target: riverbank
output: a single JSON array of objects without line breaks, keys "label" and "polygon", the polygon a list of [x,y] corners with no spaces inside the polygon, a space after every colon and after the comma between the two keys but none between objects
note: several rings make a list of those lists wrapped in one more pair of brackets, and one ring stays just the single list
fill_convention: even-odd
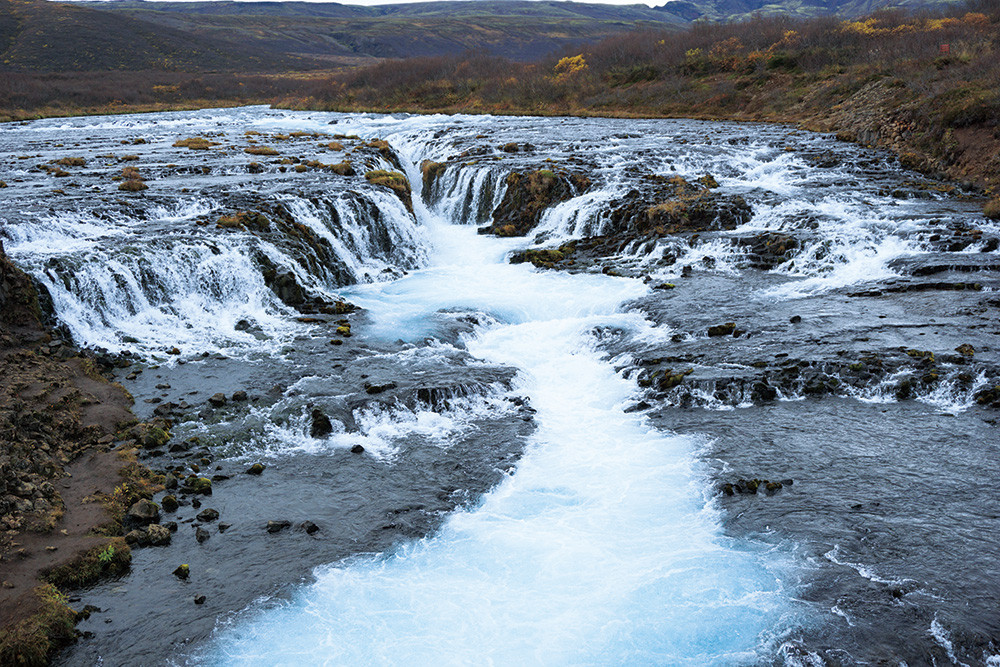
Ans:
[{"label": "riverbank", "polygon": [[66,592],[127,569],[131,553],[120,536],[123,514],[133,501],[148,494],[156,487],[144,468],[139,466],[121,429],[136,422],[130,411],[131,397],[122,387],[106,380],[93,356],[80,352],[43,324],[37,291],[31,280],[8,260],[0,245],[0,531],[0,560],[3,574],[0,589],[0,663],[24,665],[46,664],[53,652],[75,638],[74,625],[81,614],[69,607]]}]

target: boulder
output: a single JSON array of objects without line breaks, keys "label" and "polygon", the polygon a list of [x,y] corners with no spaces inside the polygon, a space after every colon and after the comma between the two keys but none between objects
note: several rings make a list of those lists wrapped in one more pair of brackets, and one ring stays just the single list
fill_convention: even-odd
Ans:
[{"label": "boulder", "polygon": [[142,499],[135,503],[127,510],[124,521],[126,526],[145,526],[149,524],[159,522],[159,507],[150,500]]},{"label": "boulder", "polygon": [[215,520],[219,518],[220,515],[217,509],[208,508],[203,510],[197,514],[197,520],[203,522],[210,522]]},{"label": "boulder", "polygon": [[315,438],[322,438],[332,433],[333,429],[332,423],[329,419],[322,411],[317,408],[312,410],[311,417],[310,437]]}]

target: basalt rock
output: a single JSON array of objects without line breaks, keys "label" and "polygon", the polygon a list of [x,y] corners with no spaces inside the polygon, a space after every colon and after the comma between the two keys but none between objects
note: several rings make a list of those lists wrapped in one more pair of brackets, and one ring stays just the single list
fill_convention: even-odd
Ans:
[{"label": "basalt rock", "polygon": [[315,438],[320,438],[325,437],[333,432],[333,427],[331,421],[319,408],[312,410],[311,417],[310,437]]},{"label": "basalt rock", "polygon": [[524,236],[537,226],[545,210],[553,205],[584,193],[591,187],[590,179],[580,174],[554,171],[549,169],[540,169],[535,171],[510,173],[506,180],[507,188],[503,199],[494,212],[492,224],[478,230],[483,234],[493,234],[504,237]]},{"label": "basalt rock", "polygon": [[632,238],[718,230],[731,230],[748,221],[752,215],[752,207],[739,195],[725,195],[703,183],[691,183],[679,176],[671,177],[652,175],[646,178],[644,189],[634,189],[611,205],[610,224],[606,234],[610,236]]},{"label": "basalt rock", "polygon": [[124,518],[124,524],[127,526],[145,526],[149,524],[159,522],[159,507],[151,501],[143,499],[138,501],[131,506],[127,511]]}]

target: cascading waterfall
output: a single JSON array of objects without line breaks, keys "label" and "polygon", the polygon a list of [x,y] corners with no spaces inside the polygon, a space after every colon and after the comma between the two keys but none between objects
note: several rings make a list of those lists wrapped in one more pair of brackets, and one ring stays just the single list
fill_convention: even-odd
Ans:
[{"label": "cascading waterfall", "polygon": [[594,328],[621,328],[653,334],[639,315],[619,311],[624,303],[647,292],[638,280],[545,273],[504,263],[504,254],[515,243],[479,237],[467,226],[451,225],[421,205],[416,209],[432,233],[437,251],[430,266],[392,283],[357,287],[348,296],[372,312],[375,332],[387,339],[421,337],[420,321],[446,307],[489,313],[492,322],[465,339],[466,348],[478,358],[519,368],[519,391],[530,397],[539,427],[517,469],[477,507],[455,513],[438,534],[384,555],[362,557],[317,570],[317,580],[286,603],[251,610],[221,629],[211,646],[190,659],[211,664],[300,663],[369,664],[731,664],[755,659],[762,648],[779,640],[773,629],[793,612],[778,566],[781,558],[723,538],[715,511],[705,497],[695,438],[662,434],[622,409],[636,389],[595,347]]},{"label": "cascading waterfall", "polygon": [[[263,273],[267,268],[293,276],[295,282],[310,293],[334,301],[340,288],[347,284],[377,280],[420,265],[425,259],[423,234],[398,198],[381,190],[371,189],[312,197],[279,194],[273,202],[332,248],[333,265],[320,260],[307,245],[291,246],[280,235],[262,236],[238,230],[212,234],[202,233],[195,220],[220,216],[220,202],[202,198],[170,207],[157,204],[143,210],[50,214],[5,227],[6,250],[25,265],[48,291],[59,318],[79,343],[112,351],[131,350],[154,354],[175,345],[185,352],[277,349],[296,328],[287,317],[293,312],[268,285]],[[252,327],[265,336],[246,332]]]}]

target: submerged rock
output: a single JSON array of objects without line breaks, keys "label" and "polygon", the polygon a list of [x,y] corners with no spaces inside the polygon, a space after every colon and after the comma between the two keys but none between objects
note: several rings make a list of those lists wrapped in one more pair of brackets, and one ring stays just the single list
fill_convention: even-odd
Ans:
[{"label": "submerged rock", "polygon": [[276,533],[285,530],[291,526],[291,522],[286,520],[269,520],[266,525],[266,529],[268,533]]}]

